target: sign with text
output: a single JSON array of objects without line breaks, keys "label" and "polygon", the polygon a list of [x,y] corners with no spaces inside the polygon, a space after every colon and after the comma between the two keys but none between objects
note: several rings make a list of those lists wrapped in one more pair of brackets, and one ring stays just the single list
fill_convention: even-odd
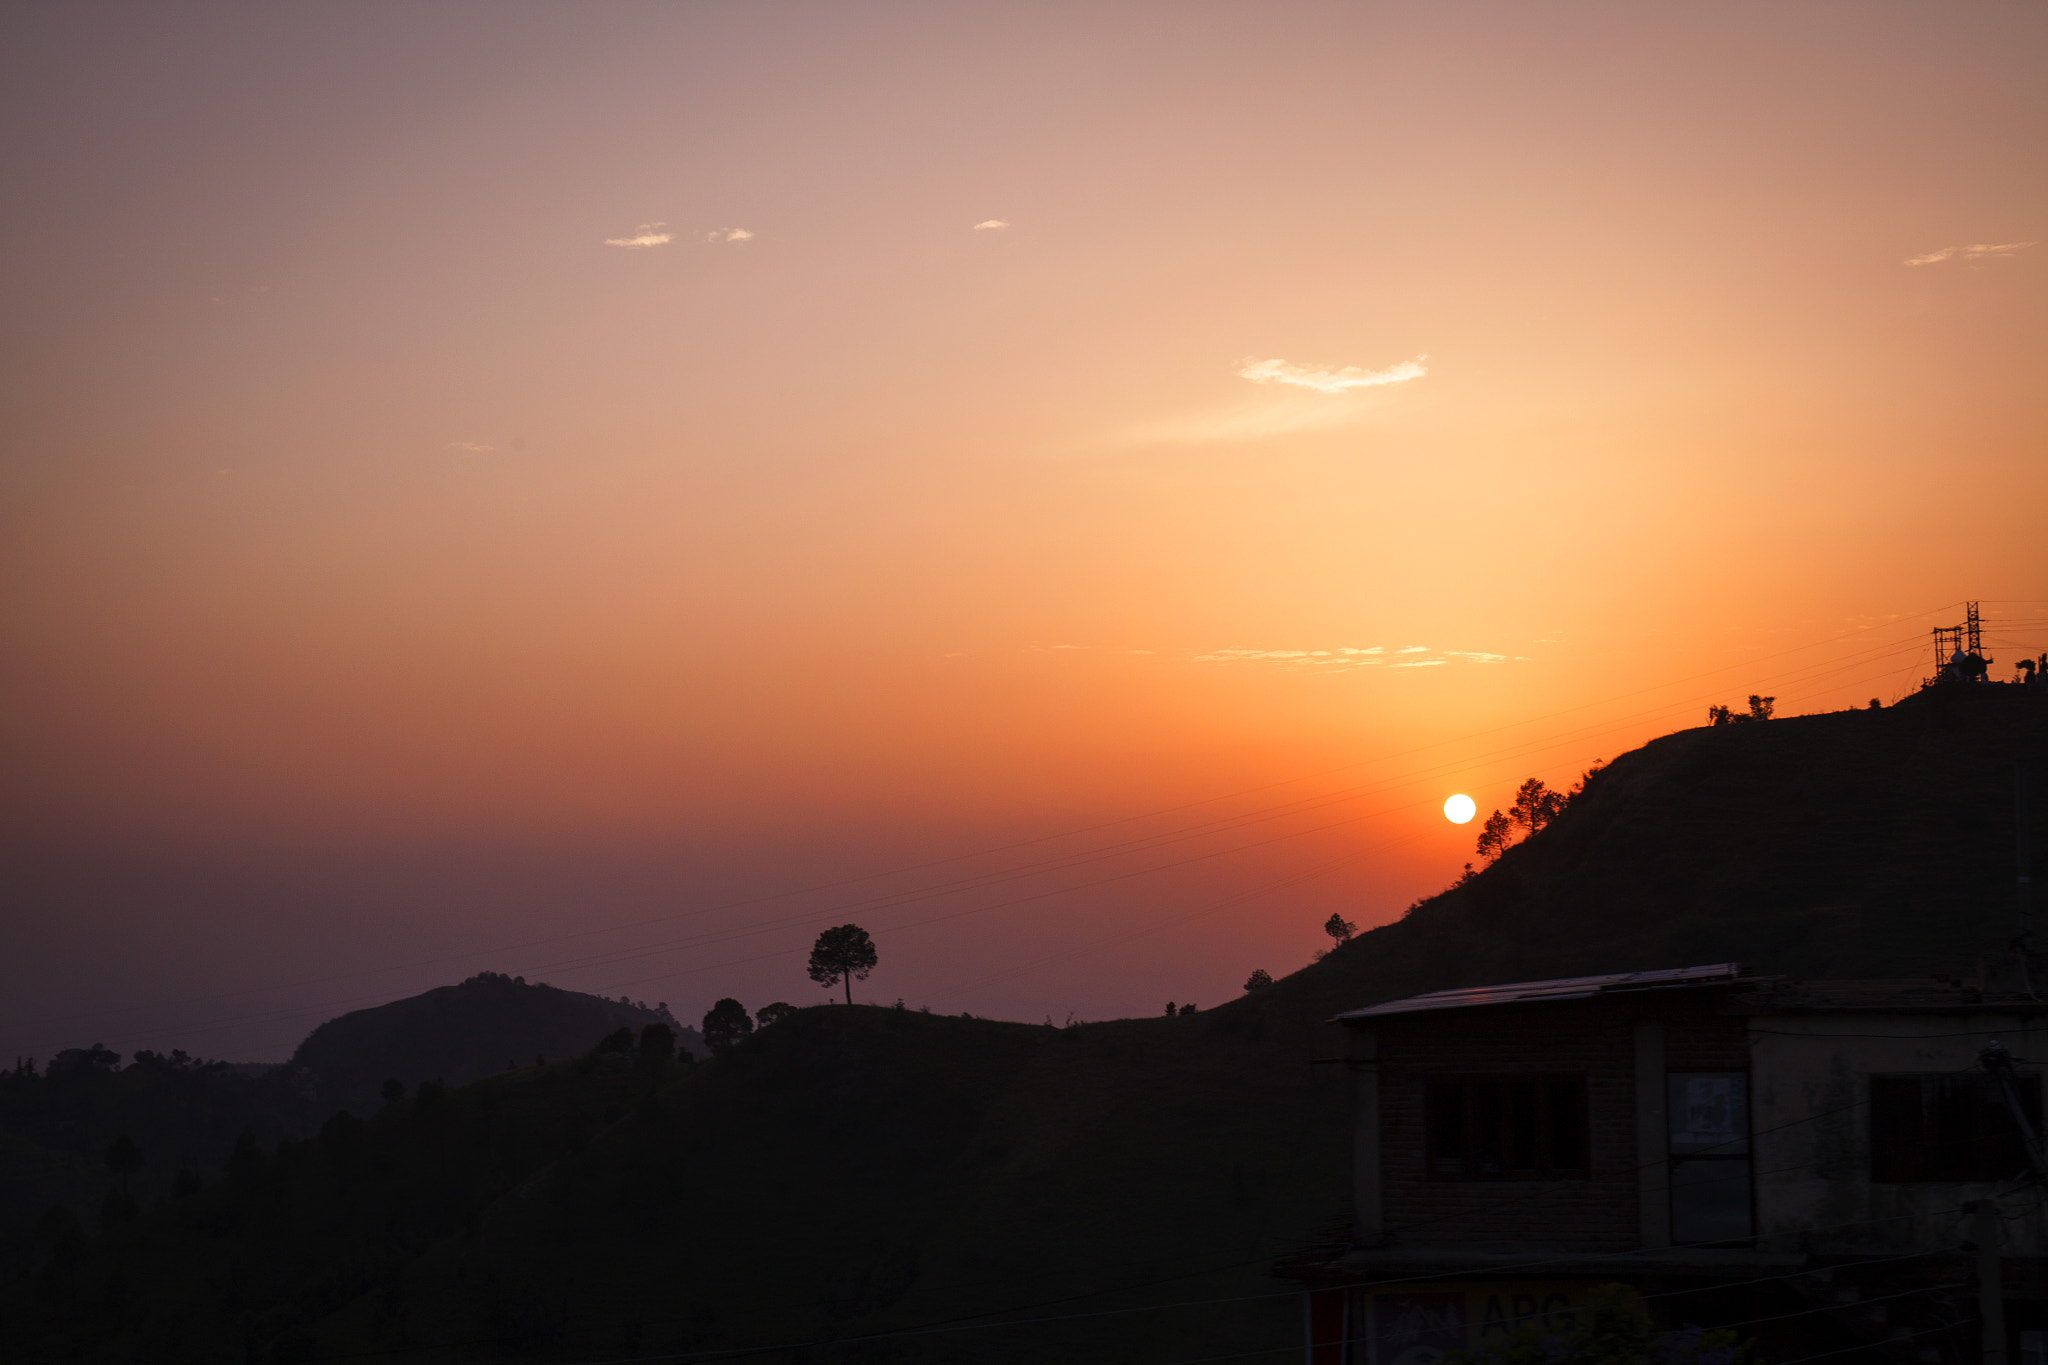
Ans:
[{"label": "sign with text", "polygon": [[1546,1334],[1570,1332],[1577,1327],[1592,1281],[1520,1281],[1436,1285],[1369,1292],[1370,1307],[1365,1337],[1370,1350],[1357,1358],[1371,1365],[1439,1365],[1451,1355],[1504,1341],[1527,1326]]}]

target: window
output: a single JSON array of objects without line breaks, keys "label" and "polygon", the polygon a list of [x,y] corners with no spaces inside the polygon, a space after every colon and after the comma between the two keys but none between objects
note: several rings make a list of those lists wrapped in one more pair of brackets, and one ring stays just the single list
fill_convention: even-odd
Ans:
[{"label": "window", "polygon": [[1669,1073],[1667,1095],[1671,1229],[1672,1240],[1680,1245],[1747,1242],[1753,1236],[1747,1076],[1739,1072]]},{"label": "window", "polygon": [[1428,1084],[1426,1122],[1429,1175],[1450,1178],[1536,1178],[1585,1175],[1588,1166],[1586,1092],[1582,1076],[1441,1080]]},{"label": "window", "polygon": [[[1998,1181],[2025,1173],[2029,1165],[2018,1125],[1996,1081],[1982,1072],[1873,1076],[1870,1083],[1871,1180],[1893,1183]],[[2038,1129],[2041,1110],[2041,1079],[2038,1075],[2016,1078],[2020,1103]]]}]

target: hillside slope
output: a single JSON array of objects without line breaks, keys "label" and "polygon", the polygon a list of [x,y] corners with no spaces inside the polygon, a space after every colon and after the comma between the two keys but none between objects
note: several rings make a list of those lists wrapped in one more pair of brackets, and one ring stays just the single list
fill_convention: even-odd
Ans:
[{"label": "hillside slope", "polygon": [[432,1078],[456,1086],[546,1057],[558,1058],[583,1053],[599,1038],[622,1026],[637,1030],[658,1019],[668,1022],[694,1057],[708,1055],[700,1036],[661,1011],[487,972],[450,986],[340,1016],[318,1026],[299,1046],[289,1064],[309,1077],[325,1109],[345,1108],[361,1117],[375,1111],[383,1083],[394,1078],[409,1088]]},{"label": "hillside slope", "polygon": [[407,1359],[580,1361],[793,1343],[761,1358],[812,1361],[1175,1361],[1295,1348],[1300,1304],[1267,1267],[1340,1221],[1348,1199],[1348,1089],[1338,1069],[1307,1064],[1337,1047],[1330,1013],[1399,995],[1483,981],[1732,959],[1791,974],[1908,975],[2010,961],[2013,757],[2048,772],[2048,697],[1976,687],[1880,711],[1673,734],[1619,760],[1557,822],[1477,877],[1266,989],[1203,1014],[1054,1029],[859,1007],[814,1006],[711,1064],[661,1073],[569,1062],[490,1079],[448,1097],[449,1119],[424,1122],[402,1105],[376,1119],[366,1159],[341,1138],[282,1153],[265,1176],[204,1191],[87,1246],[46,1246],[33,1285],[0,1295],[0,1321],[24,1349],[88,1361],[194,1357],[223,1344],[253,1359],[367,1358],[404,1347]]}]

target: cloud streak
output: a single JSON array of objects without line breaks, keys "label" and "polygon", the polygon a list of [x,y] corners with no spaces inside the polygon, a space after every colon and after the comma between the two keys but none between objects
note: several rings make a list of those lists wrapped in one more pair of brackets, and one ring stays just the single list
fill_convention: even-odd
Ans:
[{"label": "cloud streak", "polygon": [[656,222],[642,224],[637,227],[633,236],[609,239],[605,239],[604,245],[626,249],[643,249],[664,245],[674,240],[671,233],[659,231],[665,224]]},{"label": "cloud streak", "polygon": [[1368,371],[1355,366],[1346,366],[1339,369],[1313,369],[1276,358],[1261,360],[1246,357],[1237,371],[1238,376],[1256,384],[1277,384],[1333,394],[1405,383],[1427,375],[1425,354],[1381,370]]},{"label": "cloud streak", "polygon": [[1007,230],[1011,225],[1007,220],[991,219],[974,224],[971,230],[978,232]]},{"label": "cloud streak", "polygon": [[2034,240],[2003,243],[1981,243],[1946,247],[1905,259],[1902,264],[1907,267],[1918,267],[1936,264],[1956,259],[1971,261],[2011,257],[2020,251],[2035,245]]},{"label": "cloud streak", "polygon": [[1223,665],[1264,664],[1316,672],[1337,672],[1363,667],[1426,668],[1461,664],[1494,664],[1507,661],[1510,656],[1484,651],[1437,650],[1424,646],[1407,646],[1390,653],[1384,645],[1366,647],[1334,647],[1326,649],[1275,649],[1227,648],[1189,654],[1192,662]]},{"label": "cloud streak", "polygon": [[734,227],[727,229],[718,229],[707,233],[706,239],[708,243],[738,243],[752,240],[756,235],[743,227]]}]

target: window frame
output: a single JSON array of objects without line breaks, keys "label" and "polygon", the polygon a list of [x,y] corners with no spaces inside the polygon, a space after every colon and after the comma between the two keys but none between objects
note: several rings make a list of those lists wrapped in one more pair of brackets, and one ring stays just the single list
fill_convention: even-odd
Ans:
[{"label": "window frame", "polygon": [[[1423,1077],[1423,1160],[1425,1177],[1431,1181],[1472,1182],[1586,1180],[1592,1176],[1590,1085],[1585,1072],[1430,1074]],[[1442,1168],[1445,1161],[1455,1160],[1470,1168],[1483,1150],[1479,1089],[1499,1086],[1496,1139],[1503,1151],[1514,1145],[1515,1099],[1509,1087],[1530,1086],[1531,1145],[1536,1164],[1490,1171]],[[1440,1156],[1444,1091],[1457,1087],[1459,1152],[1455,1157]],[[1558,1095],[1562,1086],[1571,1086],[1572,1125],[1564,1130],[1563,1142],[1576,1145],[1578,1165],[1550,1165],[1559,1150]]]},{"label": "window frame", "polygon": [[[1978,1069],[1950,1071],[1877,1072],[1867,1075],[1867,1164],[1870,1183],[1891,1185],[1980,1184],[2008,1179],[2026,1169],[2025,1151],[1996,1078]],[[1943,1133],[1928,1124],[1944,1087],[1966,1088],[1976,1092],[1977,1103],[1971,1106],[1981,1121],[1973,1122],[1968,1115],[1957,1115]],[[2026,1071],[2014,1078],[2030,1121],[2040,1133],[2044,1085],[2040,1071]],[[1884,1134],[1882,1125],[1901,1116],[1902,1090],[1909,1083],[1918,1089],[1911,1133]],[[2009,1169],[1997,1170],[1994,1132],[2010,1138]],[[1961,1134],[1969,1149],[1959,1161],[1939,1144]]]}]

